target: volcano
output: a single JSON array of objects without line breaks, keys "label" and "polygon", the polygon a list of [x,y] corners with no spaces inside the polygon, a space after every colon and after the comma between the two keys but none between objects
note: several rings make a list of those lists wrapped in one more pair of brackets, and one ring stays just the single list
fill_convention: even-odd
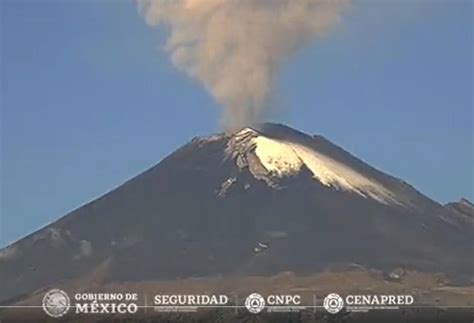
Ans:
[{"label": "volcano", "polygon": [[219,134],[193,139],[153,167],[99,198],[73,211],[51,224],[12,244],[0,251],[0,301],[7,302],[20,299],[36,291],[66,283],[84,281],[86,276],[103,283],[186,279],[190,277],[243,277],[255,275],[267,276],[285,272],[307,275],[339,266],[361,266],[387,272],[396,268],[431,273],[444,273],[452,282],[465,283],[472,282],[473,226],[473,206],[467,201],[444,206],[430,199],[405,182],[375,169],[321,136],[310,136],[280,124],[263,124],[241,129],[231,134]]}]

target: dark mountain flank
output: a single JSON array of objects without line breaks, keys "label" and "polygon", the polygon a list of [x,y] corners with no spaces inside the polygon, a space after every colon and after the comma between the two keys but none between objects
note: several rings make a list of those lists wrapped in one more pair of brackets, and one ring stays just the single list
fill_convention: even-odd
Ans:
[{"label": "dark mountain flank", "polygon": [[126,282],[197,277],[237,277],[251,275],[272,275],[286,270],[298,274],[311,274],[333,266],[358,264],[367,268],[389,271],[399,267],[423,272],[444,273],[453,281],[463,283],[472,281],[473,227],[472,205],[466,202],[444,206],[428,198],[403,181],[381,172],[363,162],[321,136],[309,136],[282,125],[265,124],[257,127],[245,128],[232,134],[220,134],[202,138],[195,138],[150,169],[103,196],[73,211],[55,222],[16,242],[0,251],[0,301],[6,302],[67,281],[79,281],[85,277],[96,277],[104,282]]}]

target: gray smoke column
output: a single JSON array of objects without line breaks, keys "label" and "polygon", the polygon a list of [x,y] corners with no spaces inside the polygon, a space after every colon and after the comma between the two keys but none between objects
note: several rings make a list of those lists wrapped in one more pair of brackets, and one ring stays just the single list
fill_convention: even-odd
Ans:
[{"label": "gray smoke column", "polygon": [[169,27],[170,32],[165,48],[169,54],[174,65],[202,83],[215,99],[224,109],[222,126],[227,129],[232,129],[255,122],[261,115],[271,93],[278,66],[293,53],[316,38],[325,34],[331,26],[336,23],[349,0],[137,0],[140,11],[148,24],[154,26],[162,24]]}]

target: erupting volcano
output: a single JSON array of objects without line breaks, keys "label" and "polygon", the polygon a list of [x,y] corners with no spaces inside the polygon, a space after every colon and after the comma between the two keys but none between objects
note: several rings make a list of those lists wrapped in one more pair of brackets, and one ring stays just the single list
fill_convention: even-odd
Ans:
[{"label": "erupting volcano", "polygon": [[338,268],[354,266],[389,273],[397,268],[427,273],[443,273],[451,282],[464,283],[472,280],[472,238],[473,228],[472,205],[466,201],[459,209],[455,204],[444,206],[428,198],[403,181],[378,171],[321,136],[310,136],[282,125],[263,124],[255,127],[246,127],[230,134],[220,134],[193,139],[150,169],[96,200],[77,209],[51,224],[3,249],[0,254],[1,301],[9,303],[27,298],[36,291],[59,285],[72,286],[97,286],[127,282],[170,281],[196,277],[230,279],[253,276],[270,276],[285,272],[307,275]]}]

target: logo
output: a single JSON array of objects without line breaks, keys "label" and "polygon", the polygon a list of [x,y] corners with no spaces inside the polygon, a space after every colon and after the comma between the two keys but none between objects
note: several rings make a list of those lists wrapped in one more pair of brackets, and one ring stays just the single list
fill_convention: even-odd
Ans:
[{"label": "logo", "polygon": [[57,318],[62,316],[68,312],[70,305],[70,300],[67,294],[63,291],[59,289],[52,289],[45,294],[43,298],[42,305],[43,309],[47,315]]},{"label": "logo", "polygon": [[265,301],[263,297],[259,294],[258,293],[254,293],[252,294],[251,294],[246,298],[245,305],[249,312],[256,314],[260,312],[264,309],[265,305]]},{"label": "logo", "polygon": [[220,307],[225,306],[229,302],[229,298],[225,295],[207,295],[189,294],[185,295],[167,294],[158,294],[154,296],[154,308],[155,312],[195,312],[201,307]]},{"label": "logo", "polygon": [[138,310],[138,304],[137,306],[138,297],[138,293],[124,293],[121,292],[117,293],[75,293],[75,313],[94,314],[135,314]]},{"label": "logo", "polygon": [[342,298],[337,294],[336,293],[332,293],[325,297],[324,302],[324,304],[323,302],[324,307],[329,313],[334,314],[338,313],[343,307],[344,306],[344,302]]}]

